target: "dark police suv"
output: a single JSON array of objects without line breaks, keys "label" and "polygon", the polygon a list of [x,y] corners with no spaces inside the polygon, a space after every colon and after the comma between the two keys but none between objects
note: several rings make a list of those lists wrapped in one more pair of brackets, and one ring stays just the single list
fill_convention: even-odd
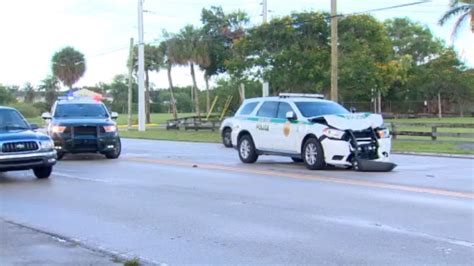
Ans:
[{"label": "dark police suv", "polygon": [[51,138],[46,135],[34,131],[39,127],[36,125],[30,125],[18,111],[12,108],[0,106],[0,172],[33,169],[34,173],[37,178],[48,178],[52,171],[53,166],[56,162],[56,155]]},{"label": "dark police suv", "polygon": [[119,157],[121,152],[121,143],[116,123],[115,121],[118,116],[115,112],[109,113],[105,105],[100,101],[87,98],[79,98],[65,97],[60,99],[53,105],[51,113],[45,113],[41,116],[48,122],[47,133],[53,139],[58,158],[59,160],[67,153],[99,153],[103,154],[109,159],[115,159]]}]

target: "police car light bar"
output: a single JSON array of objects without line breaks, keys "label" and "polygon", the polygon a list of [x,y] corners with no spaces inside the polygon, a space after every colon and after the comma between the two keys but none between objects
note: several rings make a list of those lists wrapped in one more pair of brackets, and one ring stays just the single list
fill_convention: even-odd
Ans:
[{"label": "police car light bar", "polygon": [[320,94],[316,94],[298,93],[281,93],[280,92],[279,97],[285,98],[292,97],[299,97],[312,98],[323,99],[325,98],[324,95]]}]

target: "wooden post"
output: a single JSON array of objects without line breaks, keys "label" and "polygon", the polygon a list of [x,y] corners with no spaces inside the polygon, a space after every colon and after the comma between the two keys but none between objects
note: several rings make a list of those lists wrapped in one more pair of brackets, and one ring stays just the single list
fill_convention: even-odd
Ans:
[{"label": "wooden post", "polygon": [[436,126],[432,126],[432,132],[431,137],[432,141],[436,141],[437,139],[436,132],[437,134],[437,128]]}]

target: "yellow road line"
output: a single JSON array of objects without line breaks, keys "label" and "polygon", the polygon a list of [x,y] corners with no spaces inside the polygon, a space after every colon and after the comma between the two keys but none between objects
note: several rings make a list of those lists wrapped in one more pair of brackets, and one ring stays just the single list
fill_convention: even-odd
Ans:
[{"label": "yellow road line", "polygon": [[285,173],[272,170],[262,170],[247,168],[241,168],[215,164],[195,163],[187,161],[167,160],[138,157],[127,157],[126,160],[148,163],[165,165],[189,167],[197,166],[201,169],[212,170],[218,170],[239,173],[255,174],[262,175],[282,177],[287,177],[299,179],[312,180],[342,184],[360,186],[373,188],[397,190],[402,191],[420,193],[461,198],[474,199],[474,193],[453,191],[433,188],[428,188],[404,185],[391,184],[387,183],[362,180],[358,180],[324,176],[311,174],[311,175],[295,173]]}]

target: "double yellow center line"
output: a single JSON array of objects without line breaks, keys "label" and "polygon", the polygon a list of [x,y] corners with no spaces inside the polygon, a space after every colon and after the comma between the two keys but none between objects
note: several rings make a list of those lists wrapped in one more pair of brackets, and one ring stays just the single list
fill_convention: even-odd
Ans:
[{"label": "double yellow center line", "polygon": [[173,166],[188,167],[199,167],[200,169],[225,171],[229,172],[251,174],[301,179],[335,183],[349,185],[382,189],[386,189],[418,193],[424,193],[433,195],[454,197],[459,198],[474,199],[474,193],[454,191],[432,188],[428,188],[404,185],[393,184],[363,180],[359,180],[336,177],[331,177],[312,174],[314,173],[313,171],[311,175],[305,174],[283,172],[279,172],[274,170],[262,170],[250,168],[236,167],[221,165],[217,164],[197,163],[186,161],[168,160],[137,157],[127,157],[126,160],[138,162]]}]

